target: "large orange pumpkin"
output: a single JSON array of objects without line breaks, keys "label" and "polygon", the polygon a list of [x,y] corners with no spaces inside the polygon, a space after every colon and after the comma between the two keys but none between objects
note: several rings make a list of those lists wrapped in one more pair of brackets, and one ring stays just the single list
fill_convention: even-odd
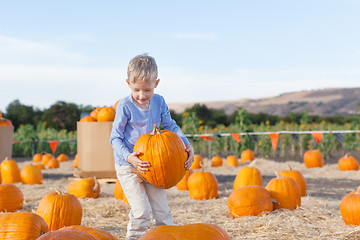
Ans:
[{"label": "large orange pumpkin", "polygon": [[57,159],[53,158],[48,160],[46,166],[47,164],[48,169],[52,169],[61,167],[60,166],[60,163]]},{"label": "large orange pumpkin", "polygon": [[248,149],[244,150],[241,154],[241,161],[242,163],[247,161],[251,161],[254,160],[254,152],[252,150]]},{"label": "large orange pumpkin", "polygon": [[99,240],[99,239],[83,231],[75,230],[62,230],[58,229],[60,230],[51,231],[46,233],[42,235],[38,238],[35,240],[68,240],[72,239],[77,240]]},{"label": "large orange pumpkin", "polygon": [[258,169],[254,167],[256,160],[250,163],[248,167],[244,167],[240,169],[235,178],[233,185],[233,190],[235,190],[241,187],[250,185],[254,185],[263,186],[263,179],[261,173]]},{"label": "large orange pumpkin", "polygon": [[113,107],[103,107],[99,112],[97,116],[97,121],[99,122],[103,122],[114,121],[116,112],[115,111]]},{"label": "large orange pumpkin", "polygon": [[283,170],[279,173],[280,175],[285,177],[286,176],[291,178],[296,181],[298,185],[300,190],[301,196],[305,196],[306,194],[306,181],[302,174],[297,170],[293,170],[290,166],[289,164],[288,166],[288,170]]},{"label": "large orange pumpkin", "polygon": [[197,224],[189,224],[181,226],[167,225],[163,225],[155,227],[148,231],[140,240],[169,240],[167,239],[176,240],[230,240],[230,237],[225,230],[218,226],[213,224],[195,223]]},{"label": "large orange pumpkin", "polygon": [[49,232],[48,226],[44,220],[38,215],[34,213],[28,212],[15,212],[13,213],[6,213],[0,215],[0,239],[24,240],[37,239],[44,233]]},{"label": "large orange pumpkin", "polygon": [[119,199],[124,201],[124,203],[129,204],[129,203],[125,195],[119,180],[117,178],[115,183],[114,190],[114,195],[115,199]]},{"label": "large orange pumpkin", "polygon": [[223,162],[223,159],[219,156],[214,156],[213,158],[212,156],[211,163],[211,167],[217,167],[222,166]]},{"label": "large orange pumpkin", "polygon": [[84,232],[91,235],[95,237],[99,240],[117,240],[114,236],[107,232],[103,230],[90,227],[83,226],[79,225],[71,225],[73,226],[69,226],[61,228],[60,230],[75,230]]},{"label": "large orange pumpkin", "polygon": [[152,132],[141,136],[136,142],[133,149],[134,152],[139,151],[140,153],[138,157],[142,160],[150,163],[148,170],[141,174],[148,182],[158,187],[166,189],[174,186],[182,179],[185,174],[185,162],[188,157],[183,140],[175,133],[168,130],[159,130],[155,124]]},{"label": "large orange pumpkin", "polygon": [[203,166],[204,162],[203,161],[203,157],[200,155],[198,154],[194,156],[194,161],[191,166],[191,169],[199,169]]},{"label": "large orange pumpkin", "polygon": [[8,184],[4,183],[5,184],[0,184],[0,211],[12,212],[13,211],[20,209],[22,209],[23,205],[24,198],[22,193],[21,191],[16,185],[12,184]]},{"label": "large orange pumpkin", "polygon": [[8,119],[3,118],[1,112],[0,115],[0,126],[12,126],[12,122]]},{"label": "large orange pumpkin", "polygon": [[77,225],[81,225],[82,217],[82,206],[79,200],[74,195],[63,192],[59,190],[58,191],[50,193],[41,199],[39,203],[37,208],[36,213],[43,218],[48,225],[50,231],[56,230],[61,228],[65,226]]},{"label": "large orange pumpkin", "polygon": [[21,169],[20,174],[21,180],[23,184],[27,184],[31,185],[36,184],[42,184],[43,180],[43,175],[41,171],[40,167],[39,167],[35,165],[29,165],[25,166]]},{"label": "large orange pumpkin", "polygon": [[98,181],[97,181],[95,177],[91,178],[86,178],[69,183],[67,187],[67,193],[72,194],[78,198],[96,198],[99,196],[100,192],[100,185]]},{"label": "large orange pumpkin", "polygon": [[56,159],[60,162],[65,162],[69,160],[68,156],[65,154],[63,153],[59,155]]},{"label": "large orange pumpkin", "polygon": [[306,151],[303,157],[304,162],[306,167],[308,168],[312,168],[321,167],[325,164],[324,159],[322,153],[317,149],[313,150],[310,150]]},{"label": "large orange pumpkin", "polygon": [[338,162],[338,166],[341,171],[345,171],[358,170],[359,168],[359,164],[356,158],[347,154],[346,155],[340,158]]},{"label": "large orange pumpkin", "polygon": [[33,161],[36,162],[42,162],[42,154],[40,153],[35,153],[33,156]]},{"label": "large orange pumpkin", "polygon": [[202,172],[196,172],[190,175],[188,179],[188,186],[190,198],[198,200],[205,200],[215,198],[217,198],[218,194],[218,182],[216,178],[212,173],[208,172]]},{"label": "large orange pumpkin", "polygon": [[244,186],[237,189],[230,194],[228,201],[228,206],[231,215],[235,218],[243,216],[256,216],[265,212],[271,212],[273,209],[273,203],[271,197],[271,195],[264,187],[255,185],[251,185],[247,186]]},{"label": "large orange pumpkin", "polygon": [[1,169],[1,175],[3,183],[16,183],[21,181],[20,175],[20,171],[16,161],[11,159],[5,158],[1,163],[0,167]]},{"label": "large orange pumpkin", "polygon": [[343,221],[348,225],[360,225],[360,203],[359,205],[360,199],[360,187],[355,191],[353,191],[344,196],[340,204],[340,211]]},{"label": "large orange pumpkin", "polygon": [[273,208],[276,209],[282,208],[291,209],[295,209],[300,206],[301,206],[301,196],[299,187],[297,183],[292,178],[288,177],[283,177],[276,173],[277,176],[269,181],[265,188],[270,192],[272,198],[274,198],[277,202],[273,202]]}]

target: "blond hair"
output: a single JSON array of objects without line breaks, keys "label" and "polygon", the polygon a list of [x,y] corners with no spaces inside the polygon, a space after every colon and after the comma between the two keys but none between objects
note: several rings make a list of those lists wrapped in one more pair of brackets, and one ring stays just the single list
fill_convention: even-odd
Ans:
[{"label": "blond hair", "polygon": [[132,83],[149,81],[153,81],[157,80],[158,75],[158,71],[156,62],[154,58],[145,54],[141,54],[143,55],[138,55],[134,57],[134,58],[130,60],[128,67],[127,76],[128,74],[128,81]]}]

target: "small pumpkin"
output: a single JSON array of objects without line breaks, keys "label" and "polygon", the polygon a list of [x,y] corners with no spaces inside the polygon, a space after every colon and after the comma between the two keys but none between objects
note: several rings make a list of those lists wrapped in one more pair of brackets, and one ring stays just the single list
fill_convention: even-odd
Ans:
[{"label": "small pumpkin", "polygon": [[97,117],[99,112],[101,111],[102,107],[96,107],[95,109],[90,112],[90,116],[96,120],[97,122]]},{"label": "small pumpkin", "polygon": [[117,179],[116,178],[114,189],[114,195],[115,199],[119,199],[124,201],[124,203],[129,204],[129,203],[125,195],[119,180]]},{"label": "small pumpkin", "polygon": [[264,187],[255,185],[250,185],[248,186],[244,186],[237,189],[232,192],[229,197],[228,202],[228,207],[231,214],[233,218],[244,216],[256,216],[264,213],[273,211],[273,204],[270,193]]},{"label": "small pumpkin", "polygon": [[115,111],[113,107],[103,107],[99,112],[97,116],[97,121],[100,122],[109,122],[114,121],[116,112]]},{"label": "small pumpkin", "polygon": [[340,203],[340,211],[343,221],[348,225],[360,225],[360,203],[359,205],[360,199],[360,187],[358,187],[356,191],[353,191],[349,193],[343,197]]},{"label": "small pumpkin", "polygon": [[325,164],[323,156],[321,152],[317,149],[313,150],[309,150],[304,153],[303,159],[306,167],[309,168],[314,168],[321,167]]},{"label": "small pumpkin", "polygon": [[44,156],[40,153],[35,153],[33,156],[33,161],[37,163],[40,162],[42,162],[42,156]]},{"label": "small pumpkin", "polygon": [[100,192],[100,185],[95,176],[92,178],[86,178],[76,181],[69,183],[67,187],[67,193],[71,194],[77,197],[78,198],[96,198],[99,196]]},{"label": "small pumpkin", "polygon": [[182,179],[185,174],[185,162],[188,157],[183,141],[176,133],[168,130],[159,130],[155,124],[153,131],[150,133],[142,135],[136,142],[133,149],[134,152],[141,152],[138,156],[141,160],[150,162],[150,166],[146,172],[140,174],[150,183],[160,188],[166,189],[174,186]]},{"label": "small pumpkin", "polygon": [[63,153],[57,156],[59,157],[55,158],[60,162],[65,162],[69,160],[68,156],[65,154]]},{"label": "small pumpkin", "polygon": [[44,220],[38,215],[34,213],[28,212],[14,212],[12,213],[5,213],[0,215],[0,239],[11,239],[22,240],[37,239],[44,233],[48,232],[49,230],[48,226]]},{"label": "small pumpkin", "polygon": [[12,122],[8,119],[5,119],[0,112],[0,126],[12,126]]},{"label": "small pumpkin", "polygon": [[20,173],[19,167],[18,166],[15,160],[11,159],[8,159],[7,157],[0,163],[2,182],[5,183],[14,183],[21,182]]},{"label": "small pumpkin", "polygon": [[194,161],[191,166],[191,169],[200,169],[203,165],[204,164],[203,157],[201,155],[197,154],[194,157]]},{"label": "small pumpkin", "polygon": [[38,238],[35,240],[68,240],[72,239],[81,240],[99,240],[99,239],[83,231],[75,230],[62,230],[58,229],[60,230],[56,230],[48,232],[42,235]]},{"label": "small pumpkin", "polygon": [[301,196],[305,196],[306,194],[306,181],[302,174],[297,170],[293,170],[289,164],[288,165],[288,170],[282,170],[279,174],[284,177],[286,176],[291,178],[296,181],[296,182],[298,185],[300,190]]},{"label": "small pumpkin", "polygon": [[91,235],[95,237],[99,240],[117,240],[114,236],[107,232],[103,230],[90,227],[83,226],[79,225],[71,225],[73,226],[69,226],[61,228],[60,230],[75,230],[84,232]]},{"label": "small pumpkin", "polygon": [[222,166],[223,162],[223,159],[219,156],[214,156],[213,158],[212,156],[211,163],[211,167],[217,167]]},{"label": "small pumpkin", "polygon": [[44,165],[41,163],[36,163],[33,165],[37,166],[42,170],[46,169]]},{"label": "small pumpkin", "polygon": [[359,164],[356,158],[348,154],[345,154],[345,156],[341,157],[338,162],[338,166],[341,171],[345,171],[358,170],[359,168]]},{"label": "small pumpkin", "polygon": [[44,153],[42,156],[42,163],[45,165],[47,165],[47,163],[49,160],[54,158],[54,155],[50,153]]},{"label": "small pumpkin", "polygon": [[198,200],[205,200],[210,199],[217,198],[218,194],[218,183],[217,179],[212,173],[208,172],[200,171],[202,172],[196,172],[190,175],[188,179],[188,186],[190,198]]},{"label": "small pumpkin", "polygon": [[252,150],[248,149],[244,150],[241,154],[241,162],[243,163],[247,161],[251,161],[254,160],[255,156],[254,157],[254,152]]},{"label": "small pumpkin", "polygon": [[53,158],[48,160],[46,166],[47,164],[48,169],[53,169],[58,168],[60,167],[60,163],[57,159]]},{"label": "small pumpkin", "polygon": [[244,167],[240,169],[235,178],[233,185],[233,190],[235,190],[241,187],[250,185],[254,185],[263,186],[263,179],[261,173],[258,169],[254,167],[256,160],[255,160],[250,163],[248,167]]},{"label": "small pumpkin", "polygon": [[276,209],[282,208],[291,209],[295,209],[300,206],[301,206],[301,196],[299,187],[297,183],[292,178],[288,177],[284,177],[280,176],[277,172],[276,177],[270,180],[266,186],[265,188],[270,192],[272,198],[278,201],[273,203],[273,208]]},{"label": "small pumpkin", "polygon": [[229,155],[226,159],[226,165],[228,166],[232,166],[237,167],[239,163],[238,160],[238,158],[234,155]]},{"label": "small pumpkin", "polygon": [[91,116],[86,116],[82,117],[79,121],[80,122],[96,122],[98,121]]},{"label": "small pumpkin", "polygon": [[220,227],[214,224],[196,223],[194,224],[188,224],[181,226],[167,225],[163,225],[157,226],[148,231],[140,240],[169,240],[167,239],[176,240],[230,240],[230,237],[226,231]]},{"label": "small pumpkin", "polygon": [[77,168],[78,166],[78,154],[76,154],[74,159],[73,162],[73,168]]},{"label": "small pumpkin", "polygon": [[61,228],[65,226],[77,225],[81,225],[82,217],[82,206],[79,200],[73,194],[64,193],[59,189],[55,192],[51,192],[41,199],[39,203],[37,208],[36,213],[43,218],[48,225],[50,232]]},{"label": "small pumpkin", "polygon": [[188,170],[187,170],[183,178],[179,181],[177,185],[176,185],[178,190],[188,190],[188,180],[189,176],[194,172],[190,169]]},{"label": "small pumpkin", "polygon": [[0,184],[0,211],[11,212],[20,209],[22,209],[23,205],[24,198],[22,193],[21,191],[16,185],[12,184],[4,183],[5,184]]},{"label": "small pumpkin", "polygon": [[20,174],[21,180],[23,184],[33,185],[34,184],[42,184],[43,180],[43,175],[40,168],[38,166],[34,165],[27,165],[22,168]]}]

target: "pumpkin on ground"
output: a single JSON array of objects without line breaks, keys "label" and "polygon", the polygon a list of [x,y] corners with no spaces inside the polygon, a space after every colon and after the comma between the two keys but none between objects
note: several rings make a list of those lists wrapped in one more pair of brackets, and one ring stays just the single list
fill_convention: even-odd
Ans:
[{"label": "pumpkin on ground", "polygon": [[2,183],[4,184],[0,184],[0,211],[3,212],[11,212],[20,209],[22,209],[24,199],[23,194],[21,191],[16,185],[12,184]]},{"label": "pumpkin on ground", "polygon": [[67,155],[62,153],[62,154],[59,155],[56,159],[60,162],[65,162],[69,160],[69,159]]},{"label": "pumpkin on ground", "polygon": [[270,192],[272,198],[278,201],[273,203],[273,208],[276,209],[282,208],[291,209],[295,209],[300,206],[301,206],[301,196],[299,187],[297,183],[292,178],[288,177],[283,177],[276,173],[276,177],[270,180],[266,186],[265,188]]},{"label": "pumpkin on ground", "polygon": [[46,169],[44,165],[41,163],[36,163],[33,165],[37,166],[42,170]]},{"label": "pumpkin on ground", "polygon": [[181,226],[167,225],[161,225],[153,228],[148,231],[140,240],[169,240],[167,239],[176,240],[230,240],[230,237],[226,231],[220,227],[214,224],[196,223],[194,224],[189,224]]},{"label": "pumpkin on ground", "polygon": [[35,153],[33,156],[33,161],[39,163],[37,162],[42,162],[42,156],[44,156],[40,153]]},{"label": "pumpkin on ground", "polygon": [[166,189],[174,186],[182,179],[185,174],[185,162],[188,158],[188,154],[186,151],[185,146],[181,138],[174,132],[167,130],[159,130],[155,124],[152,132],[141,136],[136,142],[133,149],[134,152],[139,151],[140,153],[138,156],[141,160],[150,162],[150,167],[144,173],[140,173],[148,182],[160,188]]},{"label": "pumpkin on ground", "polygon": [[250,163],[248,167],[244,167],[240,169],[235,178],[233,185],[233,190],[235,190],[241,187],[250,185],[254,185],[263,186],[263,179],[261,173],[258,169],[254,167],[256,160],[255,160]]},{"label": "pumpkin on ground", "polygon": [[103,230],[89,227],[78,225],[71,225],[73,226],[69,226],[61,228],[60,230],[73,230],[82,231],[95,237],[100,240],[117,240],[114,236],[107,232]]},{"label": "pumpkin on ground", "polygon": [[229,155],[226,159],[226,165],[228,166],[232,166],[237,167],[239,163],[238,164],[238,159],[237,157],[233,155]]},{"label": "pumpkin on ground", "polygon": [[205,200],[210,199],[217,198],[218,194],[218,182],[216,178],[213,174],[209,172],[205,172],[201,171],[202,172],[196,172],[190,175],[188,179],[188,186],[190,198],[198,200]]},{"label": "pumpkin on ground", "polygon": [[42,184],[43,180],[43,175],[41,171],[40,167],[39,167],[35,165],[27,165],[29,166],[25,166],[21,169],[20,174],[21,180],[23,184],[27,184],[31,185],[36,184]]},{"label": "pumpkin on ground", "polygon": [[247,161],[251,161],[254,160],[254,152],[252,150],[248,149],[244,150],[241,154],[241,162],[243,163]]},{"label": "pumpkin on ground", "polygon": [[294,180],[295,180],[299,187],[300,191],[302,197],[306,195],[306,181],[302,174],[297,170],[293,170],[290,166],[289,164],[288,166],[288,170],[282,170],[279,174],[284,177],[286,176],[291,178]]},{"label": "pumpkin on ground", "polygon": [[50,232],[61,228],[65,226],[77,225],[81,225],[82,217],[82,206],[79,200],[73,194],[64,193],[60,190],[50,193],[41,199],[39,203],[37,208],[36,213],[43,218],[48,225]]},{"label": "pumpkin on ground", "polygon": [[46,166],[47,164],[48,169],[53,169],[58,168],[60,167],[60,163],[57,159],[53,158],[48,160]]},{"label": "pumpkin on ground", "polygon": [[211,167],[217,167],[222,166],[223,162],[223,159],[219,156],[214,156],[213,158],[212,156],[211,163]]},{"label": "pumpkin on ground", "polygon": [[359,205],[360,199],[360,187],[355,191],[353,191],[344,196],[340,203],[340,211],[343,221],[348,225],[360,225],[360,203]]},{"label": "pumpkin on ground", "polygon": [[20,173],[19,167],[18,166],[15,160],[6,158],[0,163],[2,182],[5,183],[14,183],[21,182]]},{"label": "pumpkin on ground", "polygon": [[54,158],[54,155],[50,153],[46,153],[42,155],[42,163],[45,165],[47,165],[47,163],[49,160]]},{"label": "pumpkin on ground", "polygon": [[99,112],[97,116],[97,122],[103,122],[114,121],[116,112],[115,111],[113,107],[103,107]]},{"label": "pumpkin on ground", "polygon": [[124,203],[129,204],[129,203],[125,195],[119,180],[117,178],[115,183],[114,190],[114,195],[115,199],[119,199],[124,201]]},{"label": "pumpkin on ground", "polygon": [[38,238],[35,240],[99,240],[99,239],[83,231],[75,230],[54,230],[56,231],[51,231],[46,233],[42,235]]},{"label": "pumpkin on ground", "polygon": [[198,154],[194,156],[194,161],[191,166],[191,169],[199,169],[203,166],[204,162],[203,161],[203,157],[200,155]]},{"label": "pumpkin on ground", "polygon": [[304,162],[306,167],[309,168],[314,168],[321,167],[325,164],[323,156],[321,152],[317,149],[313,150],[310,150],[306,151],[303,157]]},{"label": "pumpkin on ground", "polygon": [[6,213],[0,215],[0,239],[28,240],[33,239],[37,239],[44,233],[49,232],[48,226],[44,220],[38,215],[34,213],[28,212],[16,212],[12,213]]},{"label": "pumpkin on ground", "polygon": [[273,204],[270,193],[264,187],[255,185],[250,185],[248,186],[244,186],[237,189],[232,192],[229,197],[228,202],[228,207],[231,214],[233,218],[244,216],[255,216],[259,215],[263,213],[270,212],[273,210]]},{"label": "pumpkin on ground", "polygon": [[71,194],[77,197],[78,198],[96,198],[99,196],[100,192],[100,185],[98,181],[97,181],[95,177],[91,178],[86,178],[69,183],[67,187],[67,193]]},{"label": "pumpkin on ground", "polygon": [[188,190],[188,180],[189,176],[194,172],[190,169],[188,170],[187,170],[183,178],[179,181],[177,185],[176,185],[178,190]]},{"label": "pumpkin on ground", "polygon": [[78,154],[76,154],[74,159],[73,162],[73,168],[77,168],[78,166]]},{"label": "pumpkin on ground", "polygon": [[338,166],[341,171],[345,171],[358,170],[359,168],[359,164],[356,158],[350,155],[346,154],[346,155],[340,158],[338,162]]}]

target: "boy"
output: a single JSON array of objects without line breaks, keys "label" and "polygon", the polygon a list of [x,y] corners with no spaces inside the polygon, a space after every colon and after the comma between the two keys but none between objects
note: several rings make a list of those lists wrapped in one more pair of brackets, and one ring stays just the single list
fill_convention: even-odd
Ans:
[{"label": "boy", "polygon": [[120,100],[116,108],[116,114],[110,138],[110,142],[114,150],[115,168],[120,182],[131,207],[127,229],[126,239],[139,239],[147,232],[150,221],[151,211],[154,219],[154,226],[172,224],[172,214],[169,209],[165,189],[161,189],[149,183],[138,173],[148,171],[149,162],[143,161],[138,158],[139,152],[132,152],[136,140],[145,133],[150,133],[154,125],[160,126],[160,122],[163,128],[169,130],[173,131],[179,135],[185,144],[189,156],[185,164],[184,168],[188,170],[194,160],[194,151],[190,143],[174,120],[171,117],[167,106],[163,97],[153,92],[159,83],[157,66],[154,58],[145,54],[136,56],[130,61],[127,74],[128,78],[126,81],[131,91],[130,95]]}]

